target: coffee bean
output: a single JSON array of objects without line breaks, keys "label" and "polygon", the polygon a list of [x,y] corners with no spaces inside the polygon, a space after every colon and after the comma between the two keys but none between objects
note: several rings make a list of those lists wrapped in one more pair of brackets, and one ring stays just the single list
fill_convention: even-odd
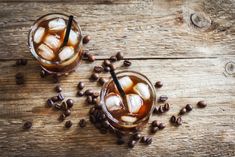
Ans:
[{"label": "coffee bean", "polygon": [[17,59],[16,61],[16,65],[27,65],[27,61],[28,63],[27,59]]},{"label": "coffee bean", "polygon": [[86,101],[88,104],[92,104],[92,96],[89,95],[89,97],[88,95]]},{"label": "coffee bean", "polygon": [[55,109],[60,110],[61,109],[61,105],[57,103],[55,103],[54,107]]},{"label": "coffee bean", "polygon": [[28,121],[26,121],[23,125],[23,129],[30,129],[32,126],[32,122]]},{"label": "coffee bean", "polygon": [[98,99],[96,98],[92,98],[92,104],[97,104],[98,103]]},{"label": "coffee bean", "polygon": [[179,113],[179,115],[184,115],[187,111],[185,107],[181,109]]},{"label": "coffee bean", "polygon": [[151,137],[147,137],[145,143],[146,145],[150,145],[152,142],[152,138]]},{"label": "coffee bean", "polygon": [[137,142],[134,140],[130,140],[128,143],[128,147],[131,148],[133,148],[136,144]]},{"label": "coffee bean", "polygon": [[58,85],[55,87],[55,91],[58,93],[60,93],[62,91],[62,87],[61,89],[60,85]]},{"label": "coffee bean", "polygon": [[197,104],[197,105],[199,108],[203,108],[207,106],[207,104],[203,101],[199,101]]},{"label": "coffee bean", "polygon": [[49,107],[53,107],[54,103],[51,99],[48,99],[47,102],[47,106]]},{"label": "coffee bean", "polygon": [[112,69],[108,66],[105,66],[104,69],[105,72],[108,72]]},{"label": "coffee bean", "polygon": [[42,78],[43,78],[47,76],[47,72],[46,71],[42,69],[40,72],[41,79]]},{"label": "coffee bean", "polygon": [[170,119],[171,124],[172,123],[176,123],[176,118],[173,114]]},{"label": "coffee bean", "polygon": [[91,39],[92,38],[88,35],[84,36],[83,40],[83,44],[87,44]]},{"label": "coffee bean", "polygon": [[66,117],[65,114],[61,114],[59,117],[59,121],[64,121]]},{"label": "coffee bean", "polygon": [[161,130],[165,128],[165,124],[161,123],[158,125],[159,130],[160,129]]},{"label": "coffee bean", "polygon": [[93,114],[96,109],[95,107],[91,107],[89,111],[89,114]]},{"label": "coffee bean", "polygon": [[127,67],[131,66],[131,62],[128,60],[124,60],[123,64],[126,68]]},{"label": "coffee bean", "polygon": [[102,108],[103,107],[99,104],[98,104],[94,106],[97,110],[101,110]]},{"label": "coffee bean", "polygon": [[156,121],[158,120],[153,120],[155,121],[152,121],[151,126],[154,127],[158,127],[160,123],[161,122]]},{"label": "coffee bean", "polygon": [[100,96],[100,93],[98,92],[94,92],[92,95],[93,98],[96,98]]},{"label": "coffee bean", "polygon": [[179,117],[176,119],[176,124],[178,125],[182,125],[182,119],[183,118]]},{"label": "coffee bean", "polygon": [[79,126],[82,128],[84,128],[86,125],[86,120],[85,119],[81,119],[79,122]]},{"label": "coffee bean", "polygon": [[155,84],[156,89],[157,88],[160,88],[164,85],[163,84],[161,81],[157,81]]},{"label": "coffee bean", "polygon": [[95,81],[96,81],[100,78],[99,77],[98,73],[94,73],[90,76],[90,80]]},{"label": "coffee bean", "polygon": [[89,62],[94,62],[96,59],[94,55],[90,54],[88,54],[87,57]]},{"label": "coffee bean", "polygon": [[165,103],[164,106],[164,111],[166,111],[164,112],[169,111],[170,107],[169,103]]},{"label": "coffee bean", "polygon": [[164,102],[169,98],[165,95],[161,95],[159,99],[159,102]]},{"label": "coffee bean", "polygon": [[110,126],[110,125],[108,121],[106,120],[102,122],[102,127],[106,128],[107,130]]},{"label": "coffee bean", "polygon": [[123,138],[124,134],[124,133],[118,130],[115,130],[115,134],[117,138]]},{"label": "coffee bean", "polygon": [[100,131],[101,134],[105,134],[108,133],[108,130],[104,128],[101,128]]},{"label": "coffee bean", "polygon": [[87,58],[89,53],[89,51],[87,50],[83,50],[83,58]]},{"label": "coffee bean", "polygon": [[163,106],[159,106],[158,111],[158,113],[164,113],[164,107]]},{"label": "coffee bean", "polygon": [[67,103],[63,102],[61,105],[61,109],[64,111],[66,111],[68,108]]},{"label": "coffee bean", "polygon": [[77,96],[81,97],[82,96],[85,94],[81,91],[78,91],[77,94]]},{"label": "coffee bean", "polygon": [[101,66],[95,66],[93,70],[93,71],[97,73],[102,73],[100,72],[104,71],[104,68]]},{"label": "coffee bean", "polygon": [[186,108],[187,112],[190,112],[193,108],[191,104],[187,104],[185,108]]},{"label": "coffee bean", "polygon": [[125,140],[122,138],[117,138],[116,144],[117,143],[119,145],[121,145],[125,143]]},{"label": "coffee bean", "polygon": [[133,136],[133,139],[137,141],[141,138],[141,135],[139,133],[135,133]]},{"label": "coffee bean", "polygon": [[81,90],[85,87],[85,84],[83,82],[79,82],[77,86],[78,89]]},{"label": "coffee bean", "polygon": [[117,61],[117,57],[115,56],[111,56],[110,59],[111,62],[113,62]]},{"label": "coffee bean", "polygon": [[94,115],[90,115],[89,119],[90,117],[90,122],[92,123],[96,123],[96,119]]},{"label": "coffee bean", "polygon": [[54,102],[58,101],[58,96],[55,96],[51,97],[51,100]]},{"label": "coffee bean", "polygon": [[59,92],[58,96],[57,96],[59,101],[63,101],[64,100],[64,96],[60,93]]},{"label": "coffee bean", "polygon": [[119,52],[116,54],[117,60],[122,60],[123,58],[123,53]]},{"label": "coffee bean", "polygon": [[68,108],[72,108],[74,104],[74,101],[71,99],[67,99],[66,103],[68,107]]},{"label": "coffee bean", "polygon": [[158,114],[158,107],[156,105],[153,110],[153,114]]},{"label": "coffee bean", "polygon": [[69,120],[65,122],[65,126],[66,128],[70,128],[72,126],[72,122]]},{"label": "coffee bean", "polygon": [[91,89],[87,89],[84,93],[86,96],[94,94],[93,93],[93,91]]},{"label": "coffee bean", "polygon": [[100,85],[104,85],[107,81],[105,78],[101,77],[101,79],[100,77],[98,81]]},{"label": "coffee bean", "polygon": [[158,127],[151,127],[151,133],[155,133],[160,129]]},{"label": "coffee bean", "polygon": [[105,67],[107,67],[111,65],[111,62],[108,60],[104,60],[103,65]]}]

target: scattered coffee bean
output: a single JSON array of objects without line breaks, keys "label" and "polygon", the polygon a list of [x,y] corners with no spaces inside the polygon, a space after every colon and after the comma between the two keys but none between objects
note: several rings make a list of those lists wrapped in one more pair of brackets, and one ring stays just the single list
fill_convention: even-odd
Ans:
[{"label": "scattered coffee bean", "polygon": [[42,69],[40,72],[41,79],[42,78],[43,78],[47,76],[47,72],[46,71]]},{"label": "scattered coffee bean", "polygon": [[161,130],[165,128],[165,124],[161,123],[158,125],[159,130],[160,129]]},{"label": "scattered coffee bean", "polygon": [[61,109],[64,111],[66,111],[68,108],[67,103],[63,102],[61,105]]},{"label": "scattered coffee bean", "polygon": [[145,143],[147,138],[146,136],[142,136],[141,140],[140,141],[141,143]]},{"label": "scattered coffee bean", "polygon": [[88,95],[86,101],[88,104],[92,104],[92,96],[89,95],[89,97]]},{"label": "scattered coffee bean", "polygon": [[62,91],[62,87],[61,89],[60,85],[58,85],[55,87],[55,91],[58,93],[60,93]]},{"label": "scattered coffee bean", "polygon": [[101,66],[95,66],[93,70],[94,72],[99,73],[103,72],[104,70],[105,69]]},{"label": "scattered coffee bean", "polygon": [[53,107],[54,103],[51,99],[48,99],[47,102],[47,106],[49,107]]},{"label": "scattered coffee bean", "polygon": [[108,66],[105,66],[104,69],[105,72],[108,72],[112,69]]},{"label": "scattered coffee bean", "polygon": [[83,58],[87,58],[89,53],[89,51],[87,50],[83,50]]},{"label": "scattered coffee bean", "polygon": [[117,138],[117,142],[115,142],[119,145],[121,145],[125,143],[125,140],[122,138]]},{"label": "scattered coffee bean", "polygon": [[81,97],[82,96],[85,94],[81,91],[78,91],[77,94],[77,96]]},{"label": "scattered coffee bean", "polygon": [[166,111],[164,112],[169,111],[170,107],[169,103],[165,103],[164,106],[164,111]]},{"label": "scattered coffee bean", "polygon": [[66,117],[65,114],[61,114],[59,117],[59,121],[64,121]]},{"label": "scattered coffee bean", "polygon": [[30,129],[32,126],[32,122],[28,121],[26,121],[23,126],[23,129]]},{"label": "scattered coffee bean", "polygon": [[74,101],[71,99],[67,99],[66,103],[68,108],[72,108],[74,104]]},{"label": "scattered coffee bean", "polygon": [[98,92],[94,92],[92,95],[93,98],[96,98],[100,96],[100,93]]},{"label": "scattered coffee bean", "polygon": [[170,119],[171,124],[172,123],[176,123],[176,118],[173,114]]},{"label": "scattered coffee bean", "polygon": [[160,129],[158,127],[151,127],[151,133],[155,133]]},{"label": "scattered coffee bean", "polygon": [[146,145],[150,145],[152,142],[152,138],[151,137],[147,137],[145,143]]},{"label": "scattered coffee bean", "polygon": [[117,57],[115,56],[111,56],[110,59],[111,62],[113,62],[117,61]]},{"label": "scattered coffee bean", "polygon": [[137,141],[140,140],[141,136],[139,133],[136,133],[133,135],[133,139]]},{"label": "scattered coffee bean", "polygon": [[79,82],[77,86],[78,89],[81,90],[85,87],[85,84],[83,82]]},{"label": "scattered coffee bean", "polygon": [[164,113],[164,107],[163,106],[159,106],[158,111],[158,113]]},{"label": "scattered coffee bean", "polygon": [[155,84],[156,89],[157,88],[160,88],[164,85],[163,84],[161,81],[157,81]]},{"label": "scattered coffee bean", "polygon": [[107,67],[111,65],[111,62],[108,60],[104,60],[103,65],[105,67]]},{"label": "scattered coffee bean", "polygon": [[153,120],[155,121],[152,121],[151,126],[154,127],[158,127],[160,123],[161,122],[156,121],[158,120]]},{"label": "scattered coffee bean", "polygon": [[102,122],[102,127],[106,128],[107,130],[110,126],[110,125],[108,121],[106,120]]},{"label": "scattered coffee bean", "polygon": [[131,62],[128,60],[124,60],[123,64],[126,68],[127,67],[131,66]]},{"label": "scattered coffee bean", "polygon": [[133,148],[136,144],[137,142],[134,140],[130,140],[128,143],[128,147],[131,148]]},{"label": "scattered coffee bean", "polygon": [[94,62],[96,59],[94,55],[90,54],[88,54],[87,57],[89,62]]},{"label": "scattered coffee bean", "polygon": [[64,96],[60,93],[59,92],[58,96],[57,96],[59,101],[63,101],[64,100]]},{"label": "scattered coffee bean", "polygon": [[84,36],[83,40],[83,44],[87,44],[91,39],[92,38],[88,35]]},{"label": "scattered coffee bean", "polygon": [[179,117],[176,119],[176,124],[178,125],[182,125],[182,119],[183,118]]},{"label": "scattered coffee bean", "polygon": [[72,122],[69,120],[65,122],[65,126],[66,128],[70,128],[72,126]]},{"label": "scattered coffee bean", "polygon": [[51,100],[54,102],[58,101],[58,96],[55,96],[51,97]]},{"label": "scattered coffee bean", "polygon": [[190,112],[193,108],[191,104],[187,104],[185,108],[186,108],[187,112]]},{"label": "scattered coffee bean", "polygon": [[57,103],[55,103],[54,106],[55,109],[60,110],[61,109],[61,105]]},{"label": "scattered coffee bean", "polygon": [[99,74],[98,73],[94,73],[90,76],[90,80],[95,81],[97,81],[99,78]]},{"label": "scattered coffee bean", "polygon": [[79,122],[79,126],[82,128],[84,128],[86,125],[86,120],[85,119],[81,119]]},{"label": "scattered coffee bean", "polygon": [[181,109],[179,113],[179,115],[184,115],[187,111],[185,107]]},{"label": "scattered coffee bean", "polygon": [[94,94],[93,93],[93,91],[91,89],[87,89],[84,93],[86,96]]},{"label": "scattered coffee bean", "polygon": [[101,77],[102,78],[99,78],[98,82],[100,85],[104,85],[107,81],[105,78]]},{"label": "scattered coffee bean", "polygon": [[122,60],[123,58],[123,53],[119,52],[116,54],[117,60]]},{"label": "scattered coffee bean", "polygon": [[16,65],[27,65],[28,60],[26,59],[17,59],[16,61]]},{"label": "scattered coffee bean", "polygon": [[158,114],[158,107],[156,105],[153,110],[153,114]]},{"label": "scattered coffee bean", "polygon": [[98,103],[98,99],[96,98],[92,98],[92,104],[97,104]]},{"label": "scattered coffee bean", "polygon": [[96,123],[96,119],[94,115],[90,115],[90,122],[92,123]]},{"label": "scattered coffee bean", "polygon": [[89,114],[93,114],[96,109],[94,108],[96,107],[91,107],[89,111]]},{"label": "scattered coffee bean", "polygon": [[169,98],[165,95],[161,95],[159,99],[159,102],[164,102]]},{"label": "scattered coffee bean", "polygon": [[199,101],[197,104],[197,105],[199,108],[203,108],[207,106],[207,104],[203,101]]}]

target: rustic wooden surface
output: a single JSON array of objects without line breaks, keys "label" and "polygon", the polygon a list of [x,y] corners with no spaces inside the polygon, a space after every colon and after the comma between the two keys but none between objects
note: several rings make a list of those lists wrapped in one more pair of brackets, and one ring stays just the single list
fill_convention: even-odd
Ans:
[{"label": "rustic wooden surface", "polygon": [[[94,0],[88,2],[84,0],[78,1],[53,0],[47,1],[40,0],[34,1],[30,0],[20,1],[10,0],[6,1],[0,0],[0,65],[1,69],[0,82],[0,156],[110,156],[235,156],[235,76],[228,74],[225,70],[225,64],[235,60],[235,1],[231,0],[206,1],[198,0],[190,1],[176,0],[158,1],[148,0],[144,1],[138,0],[133,1],[129,0]],[[129,69],[139,71],[147,76],[153,83],[158,80],[163,81],[164,87],[157,91],[157,95],[165,94],[169,96],[169,101],[172,105],[170,111],[160,116],[153,116],[151,120],[157,119],[166,123],[167,127],[153,136],[153,144],[149,146],[139,144],[133,149],[128,149],[126,145],[119,146],[115,144],[115,138],[110,134],[102,135],[89,123],[87,127],[82,129],[78,127],[78,121],[82,118],[88,119],[87,113],[89,108],[84,99],[76,97],[76,85],[79,80],[85,82],[87,88],[91,88],[99,91],[100,87],[95,83],[89,82],[88,78],[94,65],[101,64],[102,60],[117,52],[122,51],[134,64]],[[42,79],[39,75],[40,68],[31,55],[27,47],[27,33],[34,20],[42,15],[51,12],[59,12],[76,15],[84,33],[91,35],[92,41],[85,47],[99,59],[90,65],[84,61],[74,74],[62,78],[61,83],[66,97],[74,99],[76,103],[69,118],[75,123],[69,130],[63,128],[64,123],[57,122],[59,113],[44,107],[47,97],[56,95],[53,89],[55,85],[50,79]],[[183,118],[183,125],[177,128],[169,124],[169,117],[177,112],[187,103],[193,104],[194,110]],[[193,12],[210,20],[206,27],[198,28],[191,23],[190,16]],[[15,84],[14,75],[18,72],[23,72],[26,77],[26,84],[20,86]],[[14,67],[15,59],[24,58],[30,59],[26,67]],[[28,131],[22,131],[22,124],[27,120],[33,121],[33,128]],[[209,105],[204,109],[198,109],[195,104],[200,100],[205,100]],[[147,134],[147,127],[142,134]],[[107,73],[102,76],[108,77]],[[118,66],[123,63],[119,61]]]}]

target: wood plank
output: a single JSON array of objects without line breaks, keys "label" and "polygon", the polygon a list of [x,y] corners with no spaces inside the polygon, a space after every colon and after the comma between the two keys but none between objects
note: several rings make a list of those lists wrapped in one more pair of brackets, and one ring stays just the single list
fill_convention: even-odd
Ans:
[{"label": "wood plank", "polygon": [[[44,14],[54,12],[59,12],[68,14],[72,14],[76,16],[81,26],[84,33],[91,35],[92,40],[86,48],[88,49],[99,58],[104,58],[119,51],[124,52],[128,58],[184,58],[207,57],[218,57],[222,55],[231,56],[235,56],[235,29],[234,24],[235,20],[234,15],[235,9],[234,1],[221,1],[217,2],[203,1],[142,1],[128,1],[129,4],[122,4],[123,0],[117,5],[109,4],[94,5],[75,3],[68,3],[64,2],[58,3],[48,2],[21,2],[23,3],[12,2],[6,3],[2,2],[0,6],[0,58],[3,60],[7,59],[26,58],[32,58],[27,45],[27,35],[31,25],[37,18]],[[190,19],[191,13],[196,13],[201,16],[202,15],[210,19],[213,23],[209,29],[202,28],[200,29],[192,25]]]},{"label": "wood plank", "polygon": [[[42,156],[62,156],[209,156],[234,156],[235,142],[235,81],[234,76],[228,75],[224,75],[224,66],[227,62],[235,59],[234,57],[224,58],[200,59],[185,59],[133,60],[133,66],[128,69],[138,71],[144,74],[153,82],[157,80],[162,80],[164,84],[163,88],[157,91],[158,96],[164,94],[169,95],[169,101],[172,105],[170,111],[160,116],[153,116],[151,120],[157,119],[167,124],[167,127],[153,136],[153,144],[149,146],[139,144],[133,149],[127,149],[126,145],[118,146],[115,143],[115,139],[111,134],[102,135],[89,123],[87,127],[82,129],[77,126],[79,119],[84,118],[88,119],[87,114],[90,106],[86,105],[83,98],[79,98],[75,97],[76,89],[76,84],[79,80],[85,82],[87,88],[91,88],[98,91],[101,88],[88,80],[92,67],[101,63],[101,61],[97,61],[92,64],[83,63],[75,72],[60,81],[66,97],[74,99],[76,104],[73,109],[72,114],[69,118],[75,124],[68,130],[63,128],[64,123],[59,123],[57,120],[59,113],[44,107],[46,99],[50,96],[56,95],[52,88],[56,85],[51,83],[51,79],[41,79],[38,73],[40,68],[35,61],[30,61],[26,67],[14,67],[14,61],[0,61],[1,72],[0,83],[0,152],[2,156]],[[183,118],[184,122],[182,126],[177,128],[169,124],[169,117],[177,112],[187,103],[193,104],[194,110]],[[15,85],[14,77],[15,73],[20,71],[24,72],[26,77],[26,84],[22,86]],[[24,131],[20,128],[25,120],[32,120],[34,125],[30,131]],[[201,109],[196,108],[196,103],[200,100],[204,100],[208,103],[208,107]],[[147,126],[143,133],[147,135],[148,129]],[[119,67],[122,62],[118,62],[115,66]],[[109,77],[109,74],[101,74],[105,77]],[[122,67],[118,70],[126,69]]]}]

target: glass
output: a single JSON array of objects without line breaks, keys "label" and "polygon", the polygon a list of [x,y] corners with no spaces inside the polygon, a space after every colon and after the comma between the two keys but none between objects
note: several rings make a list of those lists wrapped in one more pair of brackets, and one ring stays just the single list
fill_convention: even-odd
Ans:
[{"label": "glass", "polygon": [[[141,130],[146,123],[147,123],[150,118],[151,114],[152,116],[153,107],[156,102],[156,94],[154,86],[152,84],[147,77],[142,74],[139,73],[134,71],[121,71],[116,73],[118,79],[120,79],[126,76],[129,76],[134,83],[132,85],[129,91],[124,92],[128,95],[134,94],[132,89],[135,89],[133,88],[136,84],[141,83],[148,84],[147,88],[148,87],[150,93],[150,97],[148,99],[144,100],[142,106],[135,115],[137,118],[137,120],[133,122],[125,122],[117,116],[114,114],[120,114],[120,116],[124,116],[119,111],[115,112],[114,111],[110,111],[106,104],[106,101],[108,97],[108,95],[112,95],[113,92],[110,91],[115,91],[111,88],[116,88],[113,81],[111,77],[109,81],[104,84],[101,90],[100,97],[100,103],[105,114],[110,124],[113,129],[116,129],[124,133],[132,133],[136,131],[137,130]],[[116,93],[120,95],[118,91],[116,89],[116,92]]]},{"label": "glass", "polygon": [[[49,60],[51,59],[46,59],[40,55],[42,50],[39,47],[42,45],[47,48],[51,48],[50,46],[58,42],[59,44],[63,43],[63,39],[66,31],[66,24],[69,18],[67,15],[59,13],[50,13],[52,14],[47,14],[41,17],[35,21],[29,32],[28,37],[28,45],[30,50],[32,54],[37,60],[41,66],[44,70],[51,74],[57,74],[59,75],[66,74],[74,70],[75,68],[81,61],[83,51],[82,50],[82,34],[81,29],[77,22],[73,19],[72,27],[70,33],[71,39],[75,31],[75,38],[73,38],[73,41],[76,41],[76,44],[72,44],[70,43],[74,43],[69,41],[67,45],[67,49],[71,50],[72,55],[66,57],[64,55],[68,55],[70,53],[65,52],[63,56],[66,58],[64,60],[60,59],[59,58],[60,54],[57,53],[61,52],[60,53],[64,50],[62,47],[62,51],[60,48],[56,47],[56,49],[51,49],[47,52],[53,52],[50,50],[53,50],[54,55],[53,53],[55,59]],[[38,29],[39,27],[44,30],[44,32],[39,43],[36,43],[36,38],[37,40],[35,33]],[[61,23],[58,23],[57,28],[56,28],[56,24],[55,21],[59,19],[63,19],[62,22],[62,23],[65,27],[64,26],[62,30],[57,31],[56,29],[57,29],[61,27]],[[51,26],[55,25],[53,29],[51,29],[49,23],[51,22]],[[46,43],[47,39],[49,44]],[[53,21],[54,19],[54,23],[50,21]],[[45,55],[47,54],[46,52]]]}]

